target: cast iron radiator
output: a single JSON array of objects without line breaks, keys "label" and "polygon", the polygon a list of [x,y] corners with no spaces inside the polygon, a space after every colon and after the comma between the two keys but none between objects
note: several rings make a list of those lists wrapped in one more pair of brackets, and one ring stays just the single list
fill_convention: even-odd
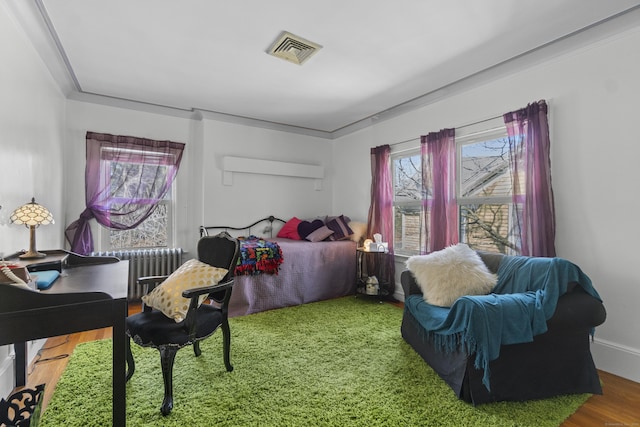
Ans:
[{"label": "cast iron radiator", "polygon": [[126,250],[94,252],[90,255],[97,256],[114,256],[122,260],[129,260],[128,300],[133,301],[140,300],[142,295],[142,289],[138,289],[136,282],[139,277],[161,275],[169,275],[177,269],[183,262],[183,250],[180,248],[159,248],[161,249]]}]

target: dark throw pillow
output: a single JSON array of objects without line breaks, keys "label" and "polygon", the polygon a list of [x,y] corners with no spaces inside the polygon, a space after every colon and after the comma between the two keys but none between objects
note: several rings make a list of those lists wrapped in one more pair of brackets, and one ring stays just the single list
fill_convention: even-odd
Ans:
[{"label": "dark throw pillow", "polygon": [[331,220],[326,224],[328,228],[332,230],[334,233],[331,237],[332,240],[340,240],[348,238],[353,232],[345,219],[342,215]]},{"label": "dark throw pillow", "polygon": [[301,239],[305,239],[312,233],[316,230],[324,226],[324,224],[322,220],[317,219],[310,222],[308,221],[301,221],[298,225],[297,230],[299,235]]}]

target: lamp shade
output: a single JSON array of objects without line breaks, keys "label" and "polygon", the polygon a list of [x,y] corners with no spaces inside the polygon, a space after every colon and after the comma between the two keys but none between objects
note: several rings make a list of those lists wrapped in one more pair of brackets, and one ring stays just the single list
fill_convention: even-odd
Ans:
[{"label": "lamp shade", "polygon": [[35,229],[41,225],[53,224],[54,220],[52,215],[48,209],[36,203],[33,197],[32,201],[14,210],[10,217],[12,223],[25,226],[30,229],[30,246],[28,251],[19,256],[21,259],[42,258],[47,255],[36,251],[36,243]]},{"label": "lamp shade", "polygon": [[29,226],[34,226],[54,224],[54,220],[52,215],[48,209],[36,203],[33,197],[32,201],[14,210],[10,217],[11,222],[15,224]]}]

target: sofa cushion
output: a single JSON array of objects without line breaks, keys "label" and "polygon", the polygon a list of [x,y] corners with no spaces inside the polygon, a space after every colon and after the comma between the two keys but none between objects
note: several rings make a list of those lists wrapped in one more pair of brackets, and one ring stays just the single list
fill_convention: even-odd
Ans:
[{"label": "sofa cushion", "polygon": [[444,307],[450,307],[459,297],[467,295],[484,295],[490,293],[497,281],[497,276],[490,272],[477,253],[465,244],[457,244],[427,255],[412,256],[406,262],[406,266],[413,274],[422,291],[424,299],[429,304]]},{"label": "sofa cushion", "polygon": [[500,253],[480,251],[476,251],[480,257],[483,262],[491,273],[497,273],[501,262],[505,255]]},{"label": "sofa cushion", "polygon": [[412,272],[408,270],[404,270],[401,274],[401,286],[402,286],[405,298],[410,295],[418,294],[422,297],[422,288],[418,285]]}]

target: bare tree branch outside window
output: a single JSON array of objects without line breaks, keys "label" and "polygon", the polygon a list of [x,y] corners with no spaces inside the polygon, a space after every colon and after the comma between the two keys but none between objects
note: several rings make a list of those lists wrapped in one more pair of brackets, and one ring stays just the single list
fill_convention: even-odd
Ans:
[{"label": "bare tree branch outside window", "polygon": [[[508,142],[507,137],[461,144],[458,159],[457,196],[459,208],[460,240],[475,249],[504,253],[518,253],[518,243],[515,238],[513,219],[514,208],[512,198],[513,186],[510,168]],[[427,238],[425,228],[421,223],[422,197],[421,159],[419,153],[396,158],[393,163],[395,183],[394,182],[395,208],[395,252],[410,255],[420,253],[420,242]],[[426,197],[432,193],[428,187]]]}]

